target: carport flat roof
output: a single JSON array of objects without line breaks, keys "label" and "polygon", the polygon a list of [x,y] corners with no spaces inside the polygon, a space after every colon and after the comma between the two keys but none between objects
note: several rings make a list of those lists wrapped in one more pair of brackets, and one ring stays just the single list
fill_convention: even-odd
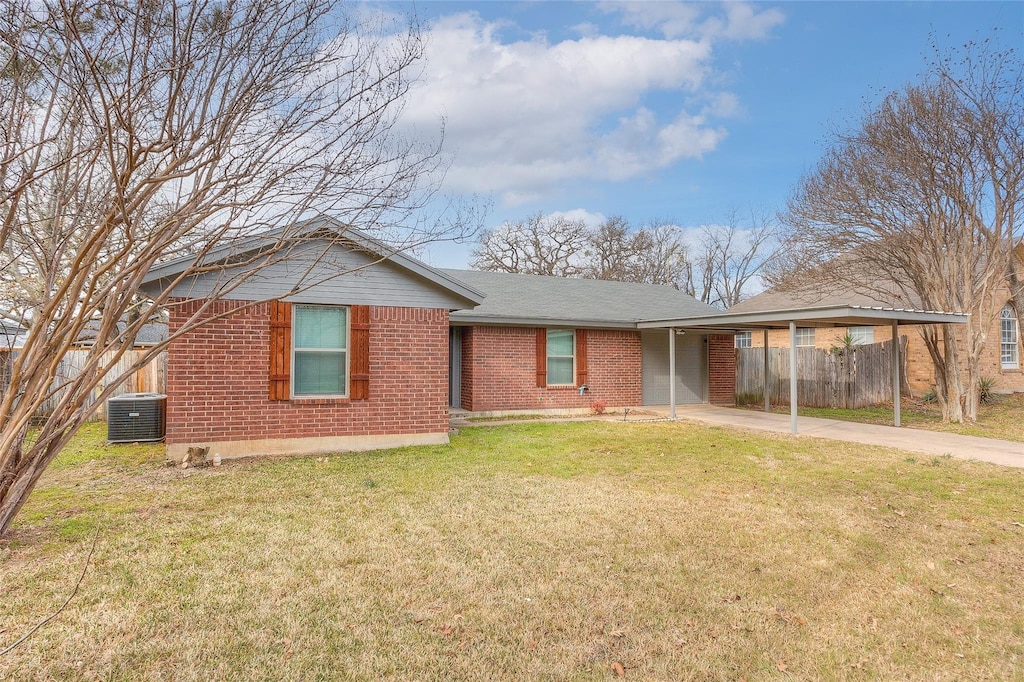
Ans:
[{"label": "carport flat roof", "polygon": [[709,316],[654,320],[646,320],[636,323],[639,329],[675,328],[704,329],[711,331],[740,331],[787,328],[792,321],[807,327],[877,326],[894,322],[901,324],[932,324],[947,323],[962,324],[967,322],[969,314],[894,308],[846,305],[842,306],[823,306],[781,310],[740,313],[723,313]]}]

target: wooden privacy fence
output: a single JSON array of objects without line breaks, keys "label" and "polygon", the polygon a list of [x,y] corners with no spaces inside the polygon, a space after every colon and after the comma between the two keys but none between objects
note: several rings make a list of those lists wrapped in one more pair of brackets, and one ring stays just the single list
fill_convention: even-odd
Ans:
[{"label": "wooden privacy fence", "polygon": [[[163,352],[143,367],[130,375],[117,387],[111,397],[128,393],[166,393],[166,376],[167,354]],[[75,350],[67,353],[59,364],[54,385],[59,386],[78,376],[83,370],[89,351],[83,350]],[[94,421],[106,421],[105,402],[97,402],[96,397],[109,385],[105,379],[98,384],[86,404],[96,407],[90,418]],[[146,351],[128,351],[121,357],[108,374],[112,379],[124,373]],[[13,351],[3,350],[0,354],[0,392],[6,391],[10,381],[10,365]],[[49,415],[56,407],[62,395],[59,391],[43,404],[35,416],[40,418]]]},{"label": "wooden privacy fence", "polygon": [[[856,346],[830,351],[814,348],[796,348],[798,405],[812,407],[858,408],[892,401],[892,340],[874,344]],[[762,404],[764,399],[764,348],[742,348],[737,350],[736,397],[738,404]],[[789,348],[770,348],[768,352],[769,368],[769,394],[772,405],[789,404],[790,376],[789,372],[790,358]],[[906,372],[907,338],[899,336],[901,363],[900,373],[901,389],[904,394],[909,394]]]}]

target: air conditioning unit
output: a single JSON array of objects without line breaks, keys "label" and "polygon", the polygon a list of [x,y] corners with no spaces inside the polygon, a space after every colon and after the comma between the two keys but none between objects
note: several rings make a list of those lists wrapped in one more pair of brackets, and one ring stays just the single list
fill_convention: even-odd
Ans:
[{"label": "air conditioning unit", "polygon": [[153,393],[134,393],[113,397],[107,401],[107,441],[113,443],[146,442],[163,440],[165,434],[166,416],[166,395]]}]

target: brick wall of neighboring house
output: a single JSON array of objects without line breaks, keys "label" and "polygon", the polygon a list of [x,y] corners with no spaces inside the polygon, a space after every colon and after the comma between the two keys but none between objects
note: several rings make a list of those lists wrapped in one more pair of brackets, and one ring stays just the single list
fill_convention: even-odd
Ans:
[{"label": "brick wall of neighboring house", "polygon": [[588,408],[596,400],[606,401],[609,406],[635,406],[641,404],[641,345],[639,332],[627,330],[587,330],[587,393],[581,397],[576,386],[540,387],[536,386],[536,359],[537,329],[529,327],[476,326],[463,328],[461,407],[474,411],[568,408]]},{"label": "brick wall of neighboring house", "polygon": [[732,334],[708,335],[708,366],[709,370],[708,389],[708,402],[715,405],[735,405],[736,369],[736,354],[734,338]]},{"label": "brick wall of neighboring house", "polygon": [[[296,438],[436,433],[448,433],[448,311],[439,309],[370,307],[369,399],[365,400],[333,399],[303,399],[270,401],[268,389],[269,351],[269,304],[258,304],[196,329],[169,345],[167,377],[167,444],[174,444]],[[196,309],[198,302],[170,305],[170,330],[173,334]],[[214,302],[210,314],[231,311],[243,305],[235,300]]]}]

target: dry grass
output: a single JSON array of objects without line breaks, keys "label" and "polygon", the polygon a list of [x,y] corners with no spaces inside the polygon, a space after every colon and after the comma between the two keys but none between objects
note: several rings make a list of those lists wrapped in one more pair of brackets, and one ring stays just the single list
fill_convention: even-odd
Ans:
[{"label": "dry grass", "polygon": [[[1024,392],[1010,395],[996,395],[991,403],[980,405],[977,423],[943,423],[939,406],[934,403],[924,403],[919,400],[905,399],[901,404],[901,419],[903,426],[968,435],[1024,442]],[[800,408],[800,415],[875,424],[892,425],[892,406],[884,406],[858,409]],[[773,411],[788,412],[788,406],[780,406]]]},{"label": "dry grass", "polygon": [[0,547],[0,645],[9,641],[60,603],[71,588],[98,518],[104,522],[93,564],[78,596],[63,614],[0,663],[4,679],[205,680],[611,680],[620,662],[627,678],[647,680],[830,679],[1023,679],[1024,658],[1024,471],[949,459],[913,460],[895,451],[804,439],[763,436],[679,423],[635,424],[592,422],[465,429],[450,446],[235,464],[191,473],[162,467],[159,447],[102,447],[100,430],[87,432],[36,492],[11,536]]}]

